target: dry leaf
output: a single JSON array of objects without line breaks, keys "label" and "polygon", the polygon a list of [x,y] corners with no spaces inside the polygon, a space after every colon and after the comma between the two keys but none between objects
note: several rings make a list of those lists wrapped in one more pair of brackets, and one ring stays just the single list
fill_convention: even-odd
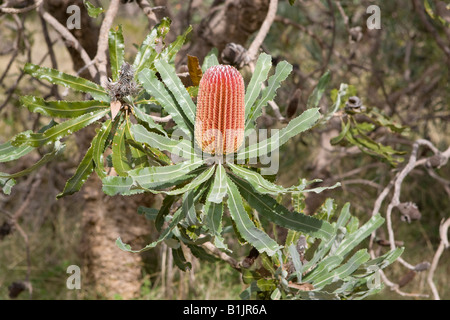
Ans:
[{"label": "dry leaf", "polygon": [[198,86],[202,77],[202,70],[200,66],[198,58],[196,56],[192,56],[188,55],[188,68],[191,80],[192,80],[194,86]]},{"label": "dry leaf", "polygon": [[290,281],[288,285],[291,288],[297,289],[303,291],[312,291],[314,288],[312,284],[308,283],[302,283],[298,284],[291,281]]},{"label": "dry leaf", "polygon": [[122,106],[120,101],[113,101],[110,106],[111,110],[112,119],[114,120],[114,119],[119,112]]}]

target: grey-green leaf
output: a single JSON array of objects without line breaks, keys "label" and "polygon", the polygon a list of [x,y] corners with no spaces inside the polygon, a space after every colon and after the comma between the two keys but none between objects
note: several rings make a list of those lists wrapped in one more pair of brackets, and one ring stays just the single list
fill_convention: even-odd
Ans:
[{"label": "grey-green leaf", "polygon": [[231,215],[241,236],[260,252],[266,252],[269,256],[273,256],[281,247],[262,230],[256,227],[249,217],[245,209],[239,192],[235,184],[227,176],[228,199],[227,203]]},{"label": "grey-green leaf", "polygon": [[52,117],[63,118],[73,118],[81,116],[91,112],[95,112],[101,110],[106,110],[106,107],[109,107],[109,103],[105,102],[100,102],[95,100],[83,101],[46,101],[40,97],[32,96],[21,96],[20,99],[21,104],[28,108],[32,112],[36,112],[46,116]]},{"label": "grey-green leaf", "polygon": [[110,61],[112,77],[114,81],[118,81],[121,67],[124,61],[124,49],[125,49],[123,33],[121,24],[116,29],[112,29],[109,31],[108,38]]},{"label": "grey-green leaf", "polygon": [[174,67],[169,64],[163,60],[155,61],[155,66],[161,76],[163,81],[171,92],[177,101],[180,107],[184,112],[187,118],[191,123],[193,125],[195,121],[195,113],[196,107],[189,94],[180,79],[176,74]]},{"label": "grey-green leaf", "polygon": [[255,67],[252,77],[247,87],[245,95],[245,119],[247,119],[254,103],[260,94],[262,88],[262,84],[267,78],[270,70],[272,66],[272,60],[271,56],[264,53],[261,53],[258,58]]},{"label": "grey-green leaf", "polygon": [[264,217],[276,224],[286,228],[302,232],[321,239],[328,239],[332,237],[335,231],[332,225],[325,221],[321,220],[296,212],[292,212],[280,204],[274,199],[267,195],[261,194],[255,191],[252,186],[245,181],[235,177],[231,177],[238,187],[244,199]]},{"label": "grey-green leaf", "polygon": [[102,102],[109,102],[110,98],[106,91],[99,85],[92,82],[86,79],[70,75],[59,71],[54,69],[43,67],[29,63],[27,63],[24,68],[24,72],[38,79],[45,80],[49,81],[50,83],[64,86],[80,92],[88,93],[96,100]]},{"label": "grey-green leaf", "polygon": [[13,146],[19,146],[25,144],[34,147],[39,147],[56,141],[79,130],[80,130],[98,120],[104,116],[109,112],[109,109],[105,109],[89,113],[66,121],[60,124],[54,126],[41,133],[24,133],[17,135],[12,141]]}]

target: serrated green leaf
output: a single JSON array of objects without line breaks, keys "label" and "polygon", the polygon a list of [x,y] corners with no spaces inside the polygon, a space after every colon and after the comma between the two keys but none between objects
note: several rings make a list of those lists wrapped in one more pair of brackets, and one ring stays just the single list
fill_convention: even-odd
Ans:
[{"label": "serrated green leaf", "polygon": [[12,189],[16,183],[16,180],[12,178],[1,178],[0,176],[0,187],[2,191],[5,195],[10,195]]},{"label": "serrated green leaf", "polygon": [[268,154],[268,153],[278,149],[290,139],[300,133],[305,131],[309,129],[316,123],[320,116],[319,110],[318,108],[314,108],[305,111],[300,115],[289,122],[287,126],[276,133],[269,138],[256,144],[251,145],[246,148],[243,156],[247,158],[254,155],[262,156]]},{"label": "serrated green leaf", "polygon": [[29,174],[34,171],[56,158],[62,154],[65,148],[65,145],[58,142],[57,143],[56,142],[52,151],[46,154],[38,161],[34,164],[28,167],[28,168],[18,172],[9,174],[0,172],[0,179],[12,179],[21,177]]},{"label": "serrated green leaf", "polygon": [[162,128],[162,126],[156,123],[151,117],[138,107],[134,107],[133,109],[136,117],[138,119],[147,125],[150,129],[154,129],[165,136],[167,136],[167,135],[166,131]]},{"label": "serrated green leaf", "polygon": [[180,78],[176,74],[174,67],[169,64],[163,60],[155,61],[155,66],[157,70],[160,74],[163,81],[166,85],[173,95],[186,116],[188,121],[193,125],[195,121],[195,115],[196,107],[189,94],[182,83]]},{"label": "serrated green leaf", "polygon": [[262,52],[258,57],[252,77],[247,87],[245,95],[245,119],[247,119],[254,104],[260,93],[262,89],[262,84],[267,78],[270,70],[272,66],[272,57]]},{"label": "serrated green leaf", "polygon": [[313,282],[314,288],[318,290],[331,283],[344,278],[350,275],[359,268],[361,264],[369,260],[370,256],[366,249],[362,249],[355,253],[346,263],[335,270],[315,279]]},{"label": "serrated green leaf", "polygon": [[121,67],[124,61],[124,49],[125,49],[123,33],[121,24],[115,29],[110,29],[108,36],[108,40],[110,60],[111,70],[112,77],[114,81],[118,81]]},{"label": "serrated green leaf", "polygon": [[176,249],[172,249],[172,252],[173,256],[175,265],[181,270],[183,271],[187,271],[191,269],[192,267],[191,263],[186,261],[186,259],[183,252],[182,247],[180,247]]},{"label": "serrated green leaf", "polygon": [[89,16],[93,18],[97,18],[99,15],[105,11],[104,9],[100,7],[96,7],[86,0],[83,0],[84,5],[86,8]]},{"label": "serrated green leaf", "polygon": [[350,121],[347,121],[344,125],[344,123],[341,119],[341,131],[338,136],[335,137],[330,140],[331,145],[336,145],[342,141],[347,134],[349,130],[350,126]]},{"label": "serrated green leaf", "polygon": [[329,83],[331,78],[331,74],[329,70],[323,74],[319,80],[318,84],[317,85],[310,96],[309,97],[307,103],[307,109],[314,108],[318,107],[320,101]]},{"label": "serrated green leaf", "polygon": [[148,145],[156,148],[162,151],[167,151],[173,154],[186,159],[195,160],[195,153],[192,147],[190,142],[186,140],[177,141],[169,138],[149,131],[141,125],[134,125],[131,127],[131,131],[134,137],[137,142],[144,143]]},{"label": "serrated green leaf", "polygon": [[113,125],[111,120],[107,120],[102,126],[98,132],[94,141],[93,142],[93,159],[97,175],[102,179],[106,177],[106,171],[104,167],[104,157],[103,155],[107,146],[106,147],[106,142],[111,131]]},{"label": "serrated green leaf", "polygon": [[262,291],[270,291],[270,292],[277,288],[275,279],[266,279],[262,278],[262,279],[257,280],[257,284],[258,288]]},{"label": "serrated green leaf", "polygon": [[325,221],[321,220],[296,212],[292,212],[280,204],[270,196],[262,194],[256,192],[251,185],[244,181],[235,177],[231,177],[238,187],[244,199],[265,218],[280,226],[302,232],[321,239],[329,239],[333,236],[335,231],[331,224]]},{"label": "serrated green leaf", "polygon": [[38,79],[45,80],[49,81],[50,83],[64,86],[80,92],[88,93],[96,100],[102,102],[109,102],[110,98],[106,91],[99,85],[92,82],[86,79],[70,75],[59,71],[54,69],[43,67],[29,63],[27,63],[24,68],[24,72]]},{"label": "serrated green leaf", "polygon": [[203,160],[199,160],[195,162],[184,162],[179,164],[159,167],[150,167],[142,168],[130,171],[128,173],[134,180],[141,187],[149,189],[153,189],[154,187],[164,185],[164,183],[169,182],[173,183],[172,186],[176,183],[178,179],[182,178],[187,175],[192,171],[198,168],[204,164]]},{"label": "serrated green leaf", "polygon": [[136,142],[130,130],[131,123],[128,117],[126,120],[125,126],[126,148],[129,153],[130,161],[129,159],[131,168],[135,169],[144,167],[149,166],[149,162],[145,150],[142,145]]},{"label": "serrated green leaf", "polygon": [[228,176],[227,177],[228,200],[227,202],[230,213],[241,236],[260,252],[265,252],[270,256],[274,255],[281,247],[262,230],[257,228],[249,217],[243,205],[242,199],[236,186]]},{"label": "serrated green leaf", "polygon": [[126,124],[124,121],[118,128],[115,133],[114,138],[112,144],[112,160],[113,166],[119,176],[128,176],[128,171],[132,170],[131,164],[130,166],[129,161],[127,156],[126,143],[125,145],[126,134],[125,130]]},{"label": "serrated green leaf", "polygon": [[144,215],[147,220],[152,220],[152,221],[156,220],[159,210],[155,208],[150,208],[142,206],[139,206],[137,212],[138,214],[143,215]]},{"label": "serrated green leaf", "polygon": [[162,59],[170,63],[173,63],[176,55],[181,48],[185,42],[187,36],[192,30],[192,26],[189,26],[183,34],[178,36],[175,41],[174,41],[166,48],[161,52],[160,57]]},{"label": "serrated green leaf", "polygon": [[222,235],[222,227],[223,207],[223,203],[216,203],[207,201],[203,209],[205,217],[204,218],[204,222],[211,232],[214,237],[214,245],[218,248],[223,250],[230,251],[225,243],[224,239]]},{"label": "serrated green leaf", "polygon": [[246,129],[251,128],[254,122],[262,113],[262,109],[267,103],[275,98],[277,89],[280,87],[282,81],[283,81],[288,77],[292,70],[292,65],[285,61],[281,61],[276,67],[275,74],[271,76],[268,80],[268,86],[263,90],[261,94],[261,98],[254,104],[248,114],[246,121]]},{"label": "serrated green leaf", "polygon": [[208,201],[211,202],[216,203],[220,203],[224,200],[223,199],[227,194],[227,189],[228,189],[225,169],[222,164],[218,164],[217,166],[216,164],[216,171],[213,185],[212,186],[210,193],[208,196]]},{"label": "serrated green leaf", "polygon": [[218,56],[218,52],[217,48],[213,48],[205,57],[202,66],[202,71],[203,73],[212,66],[219,65]]},{"label": "serrated green leaf", "polygon": [[36,112],[46,116],[52,117],[63,118],[73,118],[81,116],[91,112],[97,112],[95,111],[105,110],[105,107],[109,107],[109,103],[105,102],[100,102],[95,100],[83,101],[46,101],[40,97],[30,96],[21,96],[20,99],[20,103],[26,107],[32,112]]},{"label": "serrated green leaf", "polygon": [[377,215],[372,216],[370,220],[368,221],[356,231],[346,237],[342,242],[339,247],[336,251],[336,255],[340,255],[344,256],[360,243],[366,238],[374,231],[384,223],[384,218],[382,218],[380,214],[375,214]]},{"label": "serrated green leaf", "polygon": [[[1,145],[0,146],[0,163],[12,161],[20,158],[26,155],[35,149],[36,148],[25,145],[17,146],[13,146],[10,141],[8,141]],[[28,131],[29,134],[33,131]]]},{"label": "serrated green leaf", "polygon": [[176,195],[183,194],[192,190],[193,190],[201,185],[207,181],[211,178],[214,172],[214,167],[210,167],[201,173],[194,179],[189,183],[183,187],[167,191],[160,191],[163,193],[171,195]]},{"label": "serrated green leaf", "polygon": [[295,273],[295,274],[297,278],[297,283],[301,283],[302,281],[302,277],[303,269],[299,253],[297,251],[296,246],[295,244],[291,244],[288,248],[289,253],[291,257],[293,265],[294,265]]},{"label": "serrated green leaf", "polygon": [[23,133],[16,136],[12,141],[12,145],[17,146],[25,144],[34,147],[39,147],[49,143],[52,143],[59,140],[64,137],[84,128],[98,120],[104,116],[109,112],[109,109],[93,112],[68,120],[60,124],[54,126],[48,129],[42,133]]},{"label": "serrated green leaf", "polygon": [[155,72],[147,68],[141,71],[138,75],[138,79],[147,92],[153,96],[154,96],[164,109],[166,111],[171,115],[173,120],[179,127],[182,130],[190,137],[192,138],[194,128],[192,122],[186,117],[185,113],[181,110],[172,94],[164,85],[164,84],[157,79],[155,74]]},{"label": "serrated green leaf", "polygon": [[97,135],[93,141],[82,160],[78,166],[75,173],[67,182],[65,186],[63,191],[56,196],[57,200],[65,196],[74,194],[79,191],[86,181],[94,169],[93,152],[94,148],[93,147],[97,138]]},{"label": "serrated green leaf", "polygon": [[[154,27],[146,37],[139,49],[134,61],[133,66],[136,73],[137,74],[145,68],[153,69],[155,60],[159,53],[162,48],[162,42],[170,28],[171,23],[171,19],[164,17],[159,24]],[[158,45],[161,48],[157,48]]]}]

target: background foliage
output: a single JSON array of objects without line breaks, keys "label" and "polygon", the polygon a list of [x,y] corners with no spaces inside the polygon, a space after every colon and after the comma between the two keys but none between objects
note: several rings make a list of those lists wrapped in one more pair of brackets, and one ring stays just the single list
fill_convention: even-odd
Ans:
[{"label": "background foliage", "polygon": [[[442,151],[448,147],[449,92],[448,81],[448,59],[431,31],[417,12],[418,1],[399,1],[380,4],[382,12],[382,31],[370,31],[365,28],[365,10],[370,2],[358,1],[334,2],[327,1],[295,2],[293,11],[288,1],[280,1],[277,16],[264,42],[263,50],[274,57],[274,64],[286,59],[294,66],[293,73],[279,90],[275,100],[286,118],[291,118],[310,107],[308,99],[326,70],[330,70],[324,98],[320,102],[323,113],[340,110],[342,117],[330,117],[329,123],[316,127],[312,132],[297,137],[282,147],[281,166],[277,182],[287,186],[298,184],[300,176],[311,179],[321,178],[328,186],[340,181],[342,187],[322,194],[331,197],[340,207],[347,202],[351,202],[353,214],[365,222],[372,210],[377,196],[407,160],[413,142],[418,138],[426,138]],[[76,253],[82,230],[79,217],[78,195],[55,202],[56,195],[70,194],[74,184],[63,185],[76,171],[77,143],[73,138],[65,141],[66,148],[56,167],[43,162],[38,175],[45,178],[42,187],[32,189],[34,197],[26,197],[33,178],[26,178],[12,189],[10,198],[2,198],[4,212],[24,211],[21,224],[28,234],[29,257],[23,247],[23,239],[17,231],[1,240],[1,298],[7,298],[7,287],[13,279],[23,278],[29,272],[33,285],[33,296],[39,298],[90,298],[99,294],[85,285],[82,291],[70,292],[64,288],[65,270],[68,265],[83,263]],[[420,209],[421,219],[408,224],[401,220],[401,214],[393,215],[397,239],[401,240],[406,249],[401,257],[413,262],[431,261],[439,241],[438,231],[440,220],[449,216],[448,166],[444,166],[436,172],[444,181],[438,180],[425,169],[416,168],[407,178],[402,190],[402,199],[414,202]],[[204,264],[192,257],[191,273],[174,271],[169,257],[162,260],[149,253],[144,258],[141,298],[235,298],[247,287],[225,263]],[[41,112],[42,116],[32,115],[19,105],[33,106],[31,95],[40,96],[51,88],[33,80],[13,86],[18,74],[30,55],[43,45],[42,35],[31,31],[40,25],[38,16],[31,11],[26,17],[26,23],[11,71],[4,73],[2,99],[2,142],[27,129],[36,129],[49,124],[51,114]],[[136,25],[148,23],[144,14],[138,14],[139,23],[130,20],[128,12],[122,12],[117,19],[125,35],[125,60],[130,61],[146,51],[132,46],[142,42],[148,32]],[[405,291],[429,293],[425,285],[425,273],[411,273],[395,263],[388,271],[390,277],[403,285]],[[449,256],[444,253],[434,277],[442,298],[448,297]],[[54,44],[60,70],[73,74],[62,42]],[[206,14],[210,3],[201,2],[190,18],[195,30]],[[445,18],[427,17],[440,37],[445,38],[448,34]],[[269,127],[282,126],[268,107],[258,125]],[[32,159],[13,168],[3,166],[1,171],[16,172],[31,166],[42,154],[32,154]],[[185,2],[167,1],[174,17],[187,11]],[[326,208],[325,198],[318,200],[310,197],[306,199],[307,208]],[[12,27],[1,33],[12,47],[18,28]],[[382,299],[402,297],[385,290],[375,296]],[[5,14],[0,22],[6,26],[13,26],[13,18]],[[172,27],[176,36],[186,32],[186,25]],[[435,10],[439,2],[424,1],[428,10]],[[260,278],[253,273],[243,280],[248,284]],[[112,62],[113,80],[117,80],[118,63]],[[2,57],[2,65],[9,65],[8,47]],[[292,198],[286,205],[293,208],[303,202]],[[49,158],[59,155],[59,149],[46,150]],[[245,257],[249,251],[244,248],[236,251],[236,256]],[[358,96],[361,103],[347,104],[352,96]],[[52,66],[48,57],[39,65]],[[28,199],[26,209],[21,209],[22,199]],[[367,109],[362,116],[355,105]],[[158,252],[163,259],[167,253],[167,248]],[[225,282],[232,290],[220,290]],[[69,92],[68,100],[80,98]],[[30,74],[37,71],[24,67]],[[427,156],[426,151],[421,151],[420,156]],[[193,34],[187,41],[195,41]]]}]

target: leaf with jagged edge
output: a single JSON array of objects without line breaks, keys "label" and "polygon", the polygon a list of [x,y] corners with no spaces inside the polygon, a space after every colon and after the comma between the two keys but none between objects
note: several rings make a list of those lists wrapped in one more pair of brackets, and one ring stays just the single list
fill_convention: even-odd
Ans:
[{"label": "leaf with jagged edge", "polygon": [[[15,146],[11,145],[11,141],[8,141],[0,145],[0,163],[7,162],[9,162],[20,158],[26,155],[35,149],[34,147],[31,147],[27,145]],[[31,130],[26,132],[26,134],[28,134],[32,132]]]},{"label": "leaf with jagged edge", "polygon": [[16,185],[16,180],[12,178],[0,178],[0,187],[2,191],[5,195],[10,195],[11,193],[12,188]]},{"label": "leaf with jagged edge", "polygon": [[321,187],[310,189],[305,189],[309,182],[302,180],[300,184],[295,186],[285,188],[285,187],[276,184],[271,182],[266,179],[260,174],[258,172],[247,169],[242,166],[238,166],[228,162],[228,165],[232,170],[235,174],[244,179],[252,185],[255,189],[257,191],[264,194],[276,195],[289,193],[310,192],[320,193],[322,191],[335,188],[341,184],[338,183],[329,187]]},{"label": "leaf with jagged edge", "polygon": [[19,146],[25,144],[34,147],[39,147],[49,143],[52,143],[59,140],[64,137],[84,128],[85,127],[93,123],[103,117],[110,112],[109,109],[93,112],[71,119],[59,124],[52,127],[41,133],[22,133],[15,136],[11,143],[15,146]]},{"label": "leaf with jagged edge", "polygon": [[146,125],[149,129],[153,129],[158,131],[160,133],[167,137],[167,133],[163,128],[162,126],[158,124],[147,114],[139,107],[134,107],[133,109],[135,117],[137,118],[139,123],[142,123]]},{"label": "leaf with jagged edge", "polygon": [[223,203],[216,203],[207,201],[203,208],[204,214],[204,219],[203,221],[209,229],[211,233],[214,237],[214,245],[218,248],[226,251],[230,251],[225,243],[225,241],[222,235],[222,220],[224,207]]},{"label": "leaf with jagged edge", "polygon": [[217,56],[218,56],[218,52],[217,48],[213,48],[205,57],[202,66],[202,71],[203,73],[212,66],[219,65],[219,62]]},{"label": "leaf with jagged edge", "polygon": [[155,72],[145,67],[138,75],[139,81],[147,92],[151,95],[155,97],[158,102],[163,108],[167,112],[171,115],[172,119],[178,126],[181,130],[189,136],[187,137],[193,137],[193,132],[194,128],[192,124],[183,111],[177,104],[176,100],[171,93],[168,88],[165,87],[163,83],[158,80],[155,74]]},{"label": "leaf with jagged edge", "polygon": [[380,227],[384,222],[384,218],[382,218],[380,214],[376,214],[369,219],[366,223],[353,233],[347,235],[340,245],[336,251],[336,255],[345,255],[349,252],[354,248],[366,238],[374,231]]},{"label": "leaf with jagged edge", "polygon": [[267,78],[270,70],[272,66],[272,57],[262,52],[259,56],[255,66],[255,69],[246,90],[245,97],[245,119],[247,119],[254,104],[260,93],[262,89],[262,84]]},{"label": "leaf with jagged edge", "polygon": [[366,249],[362,249],[358,251],[344,264],[332,271],[331,272],[328,270],[313,280],[312,283],[315,289],[320,290],[325,286],[340,279],[344,279],[346,277],[350,275],[358,269],[361,265],[369,260],[370,256]]},{"label": "leaf with jagged edge", "polygon": [[195,122],[195,117],[196,105],[195,105],[180,79],[176,74],[174,67],[168,63],[162,60],[159,60],[155,62],[156,71],[157,70],[161,76],[162,80],[173,95],[177,102],[179,106],[192,126]]},{"label": "leaf with jagged edge", "polygon": [[226,173],[225,169],[222,164],[217,164],[216,167],[216,171],[214,181],[210,192],[208,196],[208,200],[209,202],[218,203],[222,203],[223,199],[227,194],[227,188],[228,190],[227,184]]},{"label": "leaf with jagged edge", "polygon": [[130,166],[129,161],[127,155],[126,144],[125,142],[126,136],[125,132],[126,124],[124,121],[118,128],[115,133],[112,144],[112,160],[113,166],[118,175],[124,177],[128,175],[128,171],[132,170],[131,164]]},{"label": "leaf with jagged edge", "polygon": [[204,161],[200,159],[194,162],[185,162],[173,165],[157,167],[149,167],[138,169],[133,170],[128,172],[129,176],[133,178],[133,179],[137,185],[148,189],[152,189],[156,186],[162,185],[166,182],[170,182],[171,184],[181,178],[190,174],[193,170],[197,169],[203,165]]},{"label": "leaf with jagged edge", "polygon": [[212,176],[214,172],[214,167],[210,167],[201,173],[194,179],[189,183],[183,187],[171,190],[167,190],[161,191],[159,192],[164,193],[170,195],[176,195],[183,194],[185,193],[193,190],[209,180]]},{"label": "leaf with jagged edge", "polygon": [[104,157],[103,155],[107,146],[106,147],[106,142],[112,128],[112,121],[107,119],[98,132],[95,139],[92,143],[93,143],[93,159],[95,166],[95,170],[98,176],[102,179],[106,177],[107,175],[104,165]]},{"label": "leaf with jagged edge", "polygon": [[281,247],[262,230],[257,228],[249,217],[244,207],[241,196],[239,193],[238,189],[231,179],[227,175],[227,182],[228,196],[227,205],[233,220],[240,235],[250,244],[260,252],[266,252],[269,256],[273,256]]},{"label": "leaf with jagged edge", "polygon": [[252,128],[256,119],[260,116],[262,112],[262,108],[267,105],[267,103],[275,98],[277,89],[280,87],[282,81],[283,81],[288,77],[292,70],[293,66],[286,61],[281,61],[277,66],[275,70],[275,74],[269,77],[267,87],[262,90],[261,97],[260,99],[256,101],[247,115],[245,128],[247,129]]},{"label": "leaf with jagged edge", "polygon": [[105,11],[102,7],[96,7],[88,1],[87,0],[83,0],[83,3],[87,10],[89,16],[93,18],[97,18],[99,15]]},{"label": "leaf with jagged edge", "polygon": [[245,200],[249,203],[251,207],[258,211],[263,217],[280,226],[302,232],[309,235],[322,239],[328,239],[332,237],[335,232],[334,226],[325,221],[321,220],[296,212],[292,212],[280,204],[274,199],[268,195],[261,194],[255,191],[252,186],[245,181],[231,175],[230,177],[238,187],[241,194]]},{"label": "leaf with jagged edge", "polygon": [[167,151],[182,158],[194,160],[195,158],[195,152],[191,145],[189,141],[185,140],[177,141],[161,135],[148,131],[144,126],[140,125],[133,125],[131,128],[131,132],[137,142],[144,143],[148,145],[158,149],[162,151]]},{"label": "leaf with jagged edge", "polygon": [[201,260],[206,261],[212,263],[219,261],[219,259],[212,255],[206,252],[206,250],[199,246],[188,244],[188,248],[190,249],[192,254],[197,258]]},{"label": "leaf with jagged edge", "polygon": [[167,239],[172,235],[172,231],[176,226],[184,217],[183,215],[184,211],[180,208],[175,212],[170,221],[169,226],[165,229],[164,229],[157,240],[145,246],[144,248],[136,250],[133,250],[129,244],[125,244],[121,239],[120,237],[116,240],[116,244],[121,250],[129,252],[138,253],[143,252],[149,250],[153,248],[160,243]]},{"label": "leaf with jagged edge", "polygon": [[129,154],[131,168],[134,169],[143,168],[150,165],[144,147],[140,144],[135,141],[134,137],[130,131],[131,123],[130,119],[127,116],[125,123],[125,133],[127,153]]},{"label": "leaf with jagged edge", "polygon": [[61,142],[56,142],[52,151],[46,154],[38,161],[32,165],[28,167],[28,168],[18,172],[9,174],[10,173],[4,173],[0,172],[0,179],[13,179],[21,177],[29,174],[34,171],[56,158],[62,154],[65,148],[65,144],[59,143]]},{"label": "leaf with jagged edge", "polygon": [[172,252],[175,265],[182,271],[187,271],[191,269],[192,267],[191,263],[186,261],[186,259],[183,252],[181,245],[180,247],[176,249],[172,249]]},{"label": "leaf with jagged edge", "polygon": [[120,25],[114,29],[110,29],[108,36],[108,40],[110,60],[112,78],[114,81],[118,81],[121,67],[124,61],[124,49],[125,49],[123,33],[122,26]]},{"label": "leaf with jagged edge", "polygon": [[60,118],[75,118],[80,116],[91,112],[95,112],[101,110],[105,110],[105,107],[109,107],[109,103],[105,102],[100,102],[95,100],[81,101],[64,101],[60,100],[56,101],[46,101],[39,97],[29,95],[20,97],[20,103],[24,106],[28,108],[32,112],[36,112],[46,116]]},{"label": "leaf with jagged edge", "polygon": [[65,186],[63,191],[56,196],[57,200],[65,196],[74,194],[80,190],[93,171],[94,169],[93,152],[96,139],[98,139],[97,135],[93,140],[90,146],[82,160],[78,166],[75,173],[67,182]]},{"label": "leaf with jagged edge", "polygon": [[307,103],[307,109],[314,108],[318,107],[320,101],[329,83],[331,78],[331,74],[329,70],[328,69],[321,77],[317,85],[314,89],[312,93],[308,98]]},{"label": "leaf with jagged edge", "polygon": [[164,17],[159,24],[154,27],[146,37],[139,49],[134,61],[133,65],[136,75],[145,68],[149,68],[153,69],[155,60],[161,50],[163,45],[163,41],[170,28],[171,23],[171,19]]},{"label": "leaf with jagged edge", "polygon": [[176,55],[181,48],[185,42],[187,35],[193,30],[192,26],[189,26],[183,34],[178,36],[174,42],[173,42],[168,46],[160,53],[159,58],[164,60],[170,63],[173,63]]},{"label": "leaf with jagged edge", "polygon": [[86,79],[70,75],[51,68],[43,67],[29,63],[27,63],[24,68],[24,72],[38,79],[42,80],[46,80],[53,84],[60,85],[73,89],[73,90],[88,93],[96,100],[102,102],[109,102],[110,98],[107,92],[99,85]]},{"label": "leaf with jagged edge", "polygon": [[[0,146],[0,163],[12,161],[20,158],[26,155],[36,148],[25,145],[18,146],[13,146],[10,141],[8,141],[1,145]],[[7,177],[0,177],[0,187],[5,195],[10,195],[12,189],[16,184],[16,180],[9,176]],[[35,164],[32,170],[35,170],[46,163],[49,159],[44,156],[44,160]],[[38,132],[43,132],[56,124],[52,119],[49,124],[41,128]],[[25,175],[32,172],[27,169],[20,174]],[[30,130],[25,133],[31,133],[32,131]]]},{"label": "leaf with jagged edge", "polygon": [[244,158],[246,159],[253,156],[263,156],[269,153],[278,149],[290,139],[295,136],[311,128],[316,124],[320,117],[319,108],[313,108],[305,111],[300,115],[289,122],[287,126],[282,129],[278,131],[269,138],[258,143],[246,147],[242,154],[238,154],[238,158]]}]

